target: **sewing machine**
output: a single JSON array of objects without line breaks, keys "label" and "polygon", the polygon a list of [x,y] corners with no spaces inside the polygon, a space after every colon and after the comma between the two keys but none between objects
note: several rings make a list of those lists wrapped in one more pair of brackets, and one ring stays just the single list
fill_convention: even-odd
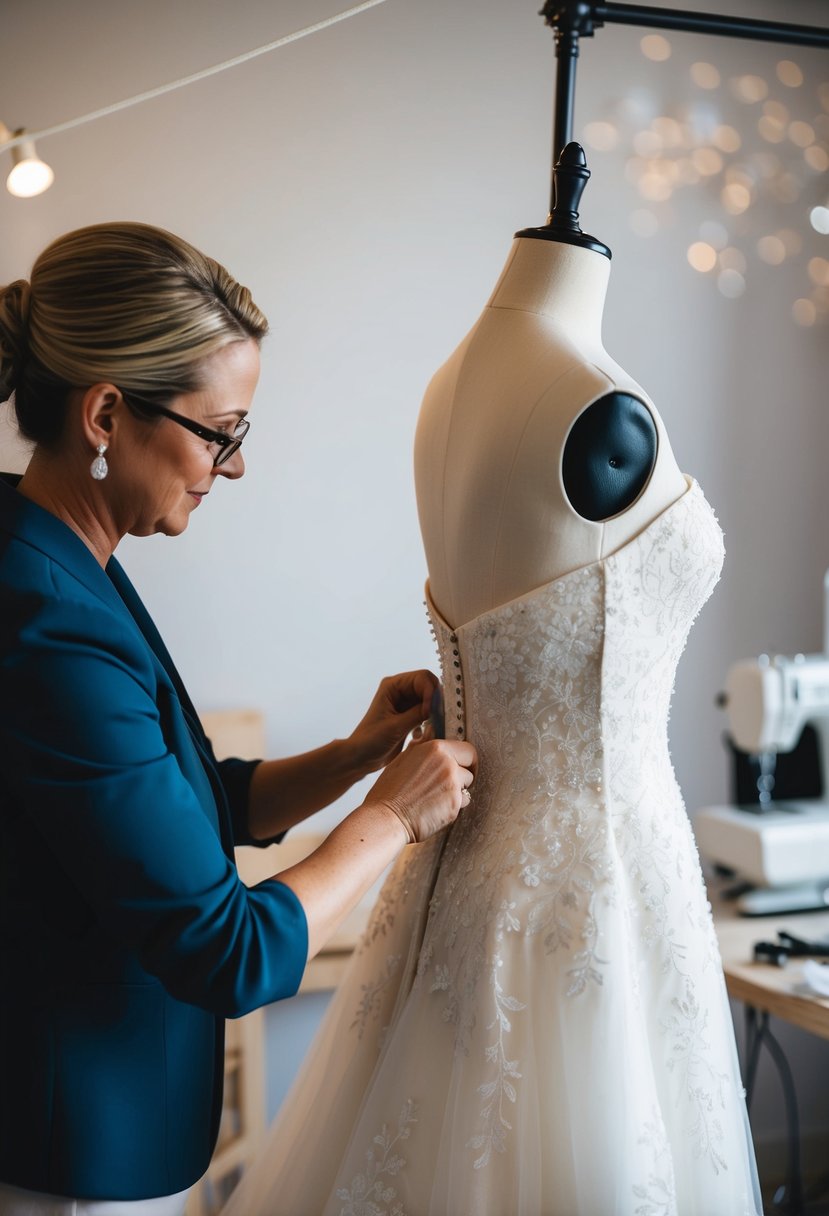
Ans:
[{"label": "sewing machine", "polygon": [[[825,654],[765,657],[735,663],[728,672],[725,691],[719,701],[728,712],[730,737],[735,749],[735,763],[742,764],[744,792],[746,771],[755,774],[754,796],[741,805],[707,807],[694,816],[694,828],[701,855],[754,887],[737,901],[743,915],[761,915],[829,907],[829,793],[825,782],[829,769],[829,645]],[[788,798],[777,777],[782,758],[800,748],[806,732],[813,736],[810,757],[800,767],[813,769],[805,779],[806,789],[820,796]],[[804,780],[792,780],[790,767],[789,789],[803,788]]]}]

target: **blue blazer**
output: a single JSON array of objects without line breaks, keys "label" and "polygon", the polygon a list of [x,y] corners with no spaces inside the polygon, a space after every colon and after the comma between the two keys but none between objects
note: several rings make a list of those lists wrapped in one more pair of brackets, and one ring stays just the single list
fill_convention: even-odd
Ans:
[{"label": "blue blazer", "polygon": [[62,522],[16,493],[9,477],[0,483],[0,1181],[23,1188],[79,1198],[135,1200],[178,1192],[193,1184],[207,1168],[216,1139],[222,1099],[224,1020],[296,992],[307,960],[307,925],[302,906],[289,888],[273,879],[246,890],[233,864],[233,844],[253,843],[246,831],[248,789],[255,762],[217,761],[153,622],[115,559],[103,570],[80,539]]}]

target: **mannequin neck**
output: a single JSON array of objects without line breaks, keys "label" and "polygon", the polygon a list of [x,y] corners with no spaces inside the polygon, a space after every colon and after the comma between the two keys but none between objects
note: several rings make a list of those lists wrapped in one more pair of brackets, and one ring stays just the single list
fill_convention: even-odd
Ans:
[{"label": "mannequin neck", "polygon": [[514,240],[507,263],[488,303],[490,308],[504,308],[540,314],[548,318],[571,340],[580,344],[601,344],[601,323],[610,270],[610,259],[594,251],[561,242],[523,237]]}]

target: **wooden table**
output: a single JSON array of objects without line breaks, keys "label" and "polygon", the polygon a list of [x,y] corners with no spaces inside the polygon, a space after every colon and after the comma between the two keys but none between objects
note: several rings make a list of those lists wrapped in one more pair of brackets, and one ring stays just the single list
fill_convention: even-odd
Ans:
[{"label": "wooden table", "polygon": [[733,907],[714,894],[712,898],[716,931],[721,952],[727,988],[730,996],[759,1011],[767,1013],[818,1036],[829,1040],[829,999],[801,991],[802,960],[793,959],[784,967],[752,961],[753,945],[760,940],[775,941],[778,930],[784,930],[800,938],[812,940],[829,937],[829,911],[782,916],[744,917],[737,914]]},{"label": "wooden table", "polygon": [[822,1038],[829,1039],[829,999],[808,991],[802,977],[803,958],[792,958],[782,968],[770,963],[752,961],[754,945],[759,941],[776,942],[779,929],[801,939],[812,941],[829,937],[829,911],[776,916],[743,917],[728,903],[714,894],[712,898],[715,926],[720,947],[728,995],[744,1004],[746,1011],[746,1035],[744,1077],[747,1101],[750,1105],[760,1055],[764,1046],[777,1068],[783,1088],[788,1134],[788,1163],[785,1187],[777,1194],[776,1210],[794,1216],[805,1216],[806,1204],[800,1161],[800,1129],[796,1089],[789,1064],[769,1025],[771,1015]]}]

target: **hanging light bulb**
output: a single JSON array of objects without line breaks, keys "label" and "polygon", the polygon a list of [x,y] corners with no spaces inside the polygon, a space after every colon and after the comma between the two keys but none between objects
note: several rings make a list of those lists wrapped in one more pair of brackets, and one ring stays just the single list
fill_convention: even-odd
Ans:
[{"label": "hanging light bulb", "polygon": [[[32,197],[46,191],[54,182],[54,173],[50,166],[40,159],[37,153],[34,141],[25,139],[10,149],[12,168],[6,179],[6,186],[9,192],[18,197]],[[24,134],[22,129],[12,134],[4,124],[0,123],[0,145]]]}]

